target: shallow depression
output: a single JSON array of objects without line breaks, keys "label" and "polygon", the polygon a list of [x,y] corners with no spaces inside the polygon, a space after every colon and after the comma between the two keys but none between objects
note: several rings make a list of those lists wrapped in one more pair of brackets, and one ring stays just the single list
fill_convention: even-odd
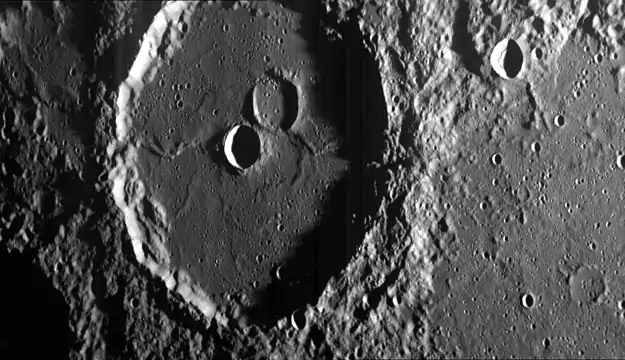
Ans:
[{"label": "shallow depression", "polygon": [[268,73],[259,80],[252,90],[252,98],[254,118],[261,125],[271,129],[276,129],[289,130],[294,124],[297,119],[299,110],[299,104],[298,91],[295,85],[290,81],[272,73]]}]

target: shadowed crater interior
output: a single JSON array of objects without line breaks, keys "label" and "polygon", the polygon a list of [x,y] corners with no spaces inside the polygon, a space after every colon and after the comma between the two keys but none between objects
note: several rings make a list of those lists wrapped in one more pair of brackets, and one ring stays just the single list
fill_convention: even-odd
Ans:
[{"label": "shadowed crater interior", "polygon": [[257,161],[260,156],[261,146],[260,140],[255,130],[247,126],[236,126],[226,135],[224,147],[225,152],[232,165],[243,170],[251,166]]},{"label": "shadowed crater interior", "polygon": [[509,77],[512,78],[516,77],[522,69],[523,61],[523,54],[522,50],[515,40],[510,39],[507,46],[503,64],[504,69]]},{"label": "shadowed crater interior", "polygon": [[3,276],[2,281],[5,290],[0,298],[0,359],[36,359],[40,358],[55,359],[69,359],[69,349],[74,345],[68,321],[69,309],[62,294],[57,291],[44,273],[28,259],[23,255],[8,252],[4,249],[0,249],[0,272]]},{"label": "shadowed crater interior", "polygon": [[296,314],[307,304],[314,304],[331,278],[339,275],[356,252],[363,239],[366,228],[365,219],[374,215],[378,208],[383,190],[371,188],[382,182],[383,174],[366,169],[366,163],[381,162],[385,148],[384,133],[388,124],[388,120],[378,67],[372,55],[366,50],[356,20],[335,27],[342,39],[329,40],[320,24],[327,22],[313,5],[307,5],[303,2],[289,2],[289,6],[296,11],[306,14],[301,31],[302,36],[308,41],[308,51],[314,55],[316,68],[322,79],[317,90],[324,95],[319,110],[328,115],[344,140],[338,154],[349,161],[349,171],[328,189],[327,200],[322,209],[322,218],[316,227],[304,233],[298,246],[290,257],[276,268],[279,272],[269,286],[258,293],[258,306],[248,310],[253,322],[269,326],[275,323],[279,318]]}]

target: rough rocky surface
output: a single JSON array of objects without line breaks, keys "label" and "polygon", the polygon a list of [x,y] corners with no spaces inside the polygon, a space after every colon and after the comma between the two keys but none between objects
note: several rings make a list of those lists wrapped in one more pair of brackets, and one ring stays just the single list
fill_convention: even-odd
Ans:
[{"label": "rough rocky surface", "polygon": [[[284,0],[280,1],[153,2],[117,1],[50,2],[18,1],[0,3],[0,267],[5,286],[0,302],[0,359],[89,359],[524,358],[625,358],[625,220],[623,205],[625,113],[624,19],[622,1],[537,1]],[[239,137],[226,137],[236,124],[245,126]],[[244,144],[259,140],[256,152]]]}]

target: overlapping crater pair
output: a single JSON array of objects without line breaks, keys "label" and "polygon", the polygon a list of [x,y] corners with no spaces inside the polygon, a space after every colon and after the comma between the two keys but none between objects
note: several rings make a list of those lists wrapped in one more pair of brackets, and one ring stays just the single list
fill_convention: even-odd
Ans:
[{"label": "overlapping crater pair", "polygon": [[279,131],[288,133],[297,119],[298,113],[298,92],[296,87],[292,82],[275,75],[267,74],[261,77],[255,87],[249,92],[244,109],[244,116],[250,123],[234,125],[224,136],[221,145],[221,150],[228,164],[234,169],[243,171],[251,167],[259,161],[263,150],[261,139],[261,133],[274,134]]}]

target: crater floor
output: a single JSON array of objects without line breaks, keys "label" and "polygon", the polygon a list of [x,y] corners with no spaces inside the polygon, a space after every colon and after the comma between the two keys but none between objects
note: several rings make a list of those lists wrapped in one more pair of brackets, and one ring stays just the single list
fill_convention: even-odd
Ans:
[{"label": "crater floor", "polygon": [[6,288],[0,301],[0,359],[204,359],[625,358],[625,227],[623,182],[625,178],[625,54],[622,49],[625,30],[622,1],[335,1],[278,0],[274,1],[62,2],[5,1],[0,4],[0,268]]}]

